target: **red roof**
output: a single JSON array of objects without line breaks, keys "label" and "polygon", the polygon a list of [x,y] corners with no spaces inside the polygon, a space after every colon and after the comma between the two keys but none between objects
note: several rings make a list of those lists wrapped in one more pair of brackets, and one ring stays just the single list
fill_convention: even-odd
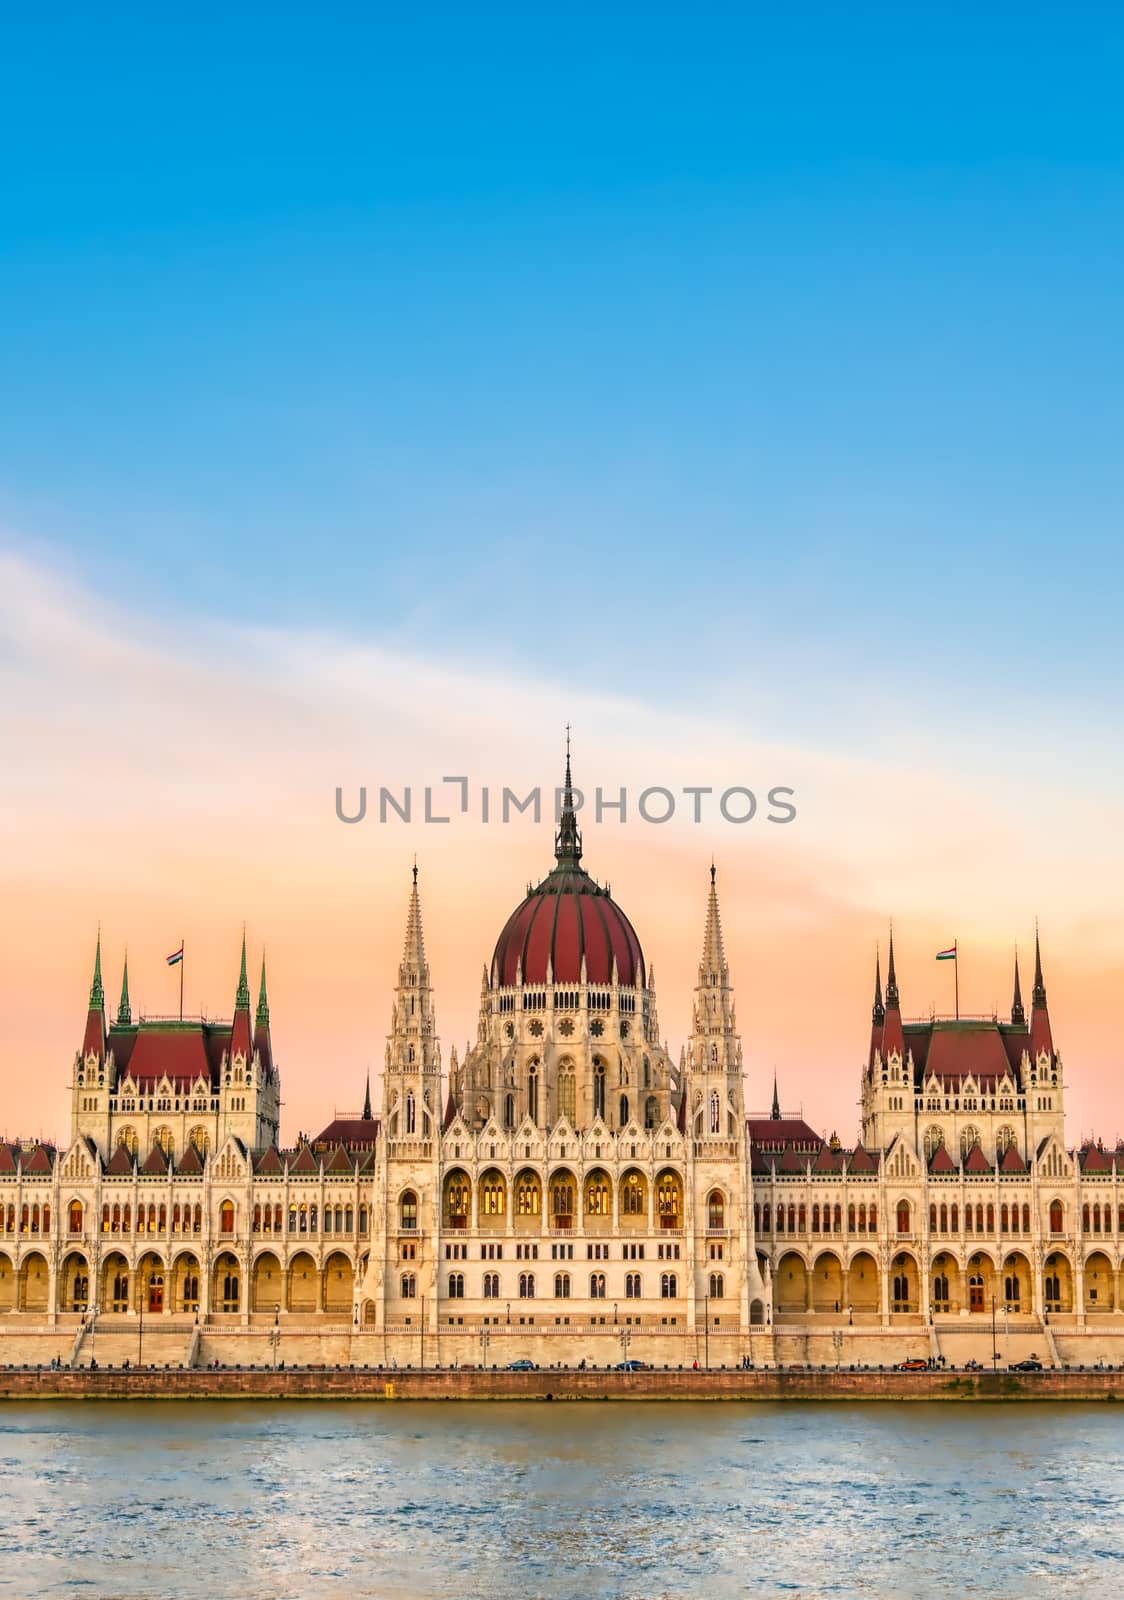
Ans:
[{"label": "red roof", "polygon": [[1114,1164],[1113,1159],[1102,1147],[1094,1144],[1088,1144],[1082,1149],[1079,1155],[1080,1164],[1084,1172],[1101,1173],[1109,1173],[1113,1171]]},{"label": "red roof", "polygon": [[935,1151],[929,1164],[929,1173],[934,1174],[949,1174],[954,1173],[958,1170],[945,1145],[941,1143]]},{"label": "red roof", "polygon": [[279,1153],[275,1147],[272,1147],[259,1157],[254,1168],[259,1175],[273,1175],[280,1176],[284,1174],[285,1168]]},{"label": "red roof", "polygon": [[994,1170],[984,1154],[980,1145],[977,1141],[972,1147],[964,1164],[965,1173],[976,1175],[989,1173]]},{"label": "red roof", "polygon": [[1000,1163],[999,1170],[1003,1173],[1025,1173],[1028,1169],[1025,1161],[1014,1144],[1010,1144],[1006,1150]]},{"label": "red roof", "polygon": [[558,866],[512,913],[496,943],[492,967],[495,983],[506,986],[515,985],[520,968],[524,985],[546,983],[549,962],[553,983],[579,983],[583,956],[589,983],[609,984],[615,960],[618,980],[623,987],[646,983],[646,970],[640,943],[630,921],[613,899],[580,866],[569,864]]},{"label": "red roof", "polygon": [[878,1155],[867,1150],[861,1144],[856,1146],[850,1157],[848,1164],[848,1170],[853,1173],[872,1174],[877,1172],[880,1164]]},{"label": "red roof", "polygon": [[117,1146],[105,1170],[108,1175],[117,1176],[132,1175],[134,1168],[134,1162],[129,1150],[122,1144]]},{"label": "red roof", "polygon": [[177,1170],[180,1174],[195,1175],[201,1175],[204,1169],[204,1164],[198,1150],[194,1144],[189,1143],[178,1165]]},{"label": "red roof", "polygon": [[380,1121],[374,1118],[336,1118],[311,1142],[315,1150],[333,1149],[340,1147],[353,1151],[374,1148],[378,1141]]},{"label": "red roof", "polygon": [[289,1174],[304,1175],[315,1175],[319,1173],[319,1164],[313,1156],[311,1151],[307,1145],[303,1145],[289,1163]]},{"label": "red roof", "polygon": [[31,1175],[46,1175],[51,1172],[53,1151],[51,1147],[39,1144],[35,1147],[30,1156],[23,1164],[23,1173]]},{"label": "red roof", "polygon": [[147,1175],[164,1175],[168,1173],[169,1165],[166,1155],[158,1143],[150,1151],[141,1168],[141,1172]]},{"label": "red roof", "polygon": [[824,1142],[821,1136],[801,1118],[789,1117],[771,1118],[749,1118],[746,1122],[747,1131],[751,1140],[763,1148],[781,1149],[792,1143],[818,1150]]}]

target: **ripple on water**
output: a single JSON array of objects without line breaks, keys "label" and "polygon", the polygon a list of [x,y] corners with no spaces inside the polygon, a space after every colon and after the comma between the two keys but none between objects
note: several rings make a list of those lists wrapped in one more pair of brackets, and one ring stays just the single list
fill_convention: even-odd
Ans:
[{"label": "ripple on water", "polygon": [[963,1593],[1002,1597],[1040,1591],[1097,1596],[1120,1587],[1124,1517],[1119,1489],[1124,1443],[1110,1413],[1094,1408],[1043,1407],[1018,1413],[1018,1442],[997,1448],[1014,1415],[1004,1408],[878,1407],[502,1405],[447,1408],[399,1405],[6,1408],[0,1462],[0,1593],[29,1600],[86,1592],[129,1600],[321,1600],[571,1599],[592,1593],[610,1600],[728,1600],[745,1595],[947,1594],[950,1524],[971,1561],[957,1564]]}]

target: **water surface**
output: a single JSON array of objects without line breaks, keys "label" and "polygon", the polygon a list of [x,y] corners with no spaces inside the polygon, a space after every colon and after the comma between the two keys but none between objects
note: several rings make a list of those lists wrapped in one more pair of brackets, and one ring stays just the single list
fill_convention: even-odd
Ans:
[{"label": "water surface", "polygon": [[28,1600],[74,1595],[109,1600],[312,1600],[316,1597],[442,1600],[446,1597],[604,1597],[608,1600],[787,1595],[1108,1595],[1124,1584],[1124,1412],[1109,1406],[945,1404],[455,1404],[87,1403],[0,1406],[0,1592]]}]

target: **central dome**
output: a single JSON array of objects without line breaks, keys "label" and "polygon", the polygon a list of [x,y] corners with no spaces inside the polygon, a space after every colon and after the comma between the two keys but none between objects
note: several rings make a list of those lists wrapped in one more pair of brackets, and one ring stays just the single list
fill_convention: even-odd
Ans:
[{"label": "central dome", "polygon": [[583,956],[588,983],[608,985],[612,980],[614,960],[620,986],[646,985],[646,970],[640,943],[630,921],[605,888],[597,884],[581,866],[581,843],[576,821],[568,753],[563,805],[555,848],[556,868],[530,892],[507,920],[497,942],[492,963],[492,983],[502,986],[545,984],[549,979],[555,984],[575,984],[581,981]]}]

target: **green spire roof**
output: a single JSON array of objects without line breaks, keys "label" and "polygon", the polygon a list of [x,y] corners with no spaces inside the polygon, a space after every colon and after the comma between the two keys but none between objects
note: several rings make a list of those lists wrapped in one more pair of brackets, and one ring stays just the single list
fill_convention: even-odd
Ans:
[{"label": "green spire roof", "polygon": [[101,965],[100,926],[97,938],[94,973],[90,993],[89,1010],[104,1010],[105,999]]},{"label": "green spire roof", "polygon": [[127,952],[124,962],[121,995],[117,1015],[116,1022],[119,1027],[126,1027],[131,1026],[132,1020],[128,981],[128,975]]},{"label": "green spire roof", "polygon": [[236,999],[236,1010],[248,1010],[250,1006],[250,993],[248,984],[246,940],[244,929],[242,942],[240,975]]},{"label": "green spire roof", "polygon": [[263,951],[261,969],[260,988],[256,1016],[256,1024],[259,1028],[268,1026],[269,1020],[269,1010],[267,997],[265,956]]},{"label": "green spire roof", "polygon": [[771,1120],[781,1120],[781,1111],[779,1101],[777,1078],[776,1073],[774,1073],[774,1085],[773,1098],[771,1112]]},{"label": "green spire roof", "polygon": [[368,1069],[366,1081],[366,1087],[364,1104],[363,1109],[363,1119],[367,1121],[371,1121],[372,1115],[370,1088],[370,1074]]}]

